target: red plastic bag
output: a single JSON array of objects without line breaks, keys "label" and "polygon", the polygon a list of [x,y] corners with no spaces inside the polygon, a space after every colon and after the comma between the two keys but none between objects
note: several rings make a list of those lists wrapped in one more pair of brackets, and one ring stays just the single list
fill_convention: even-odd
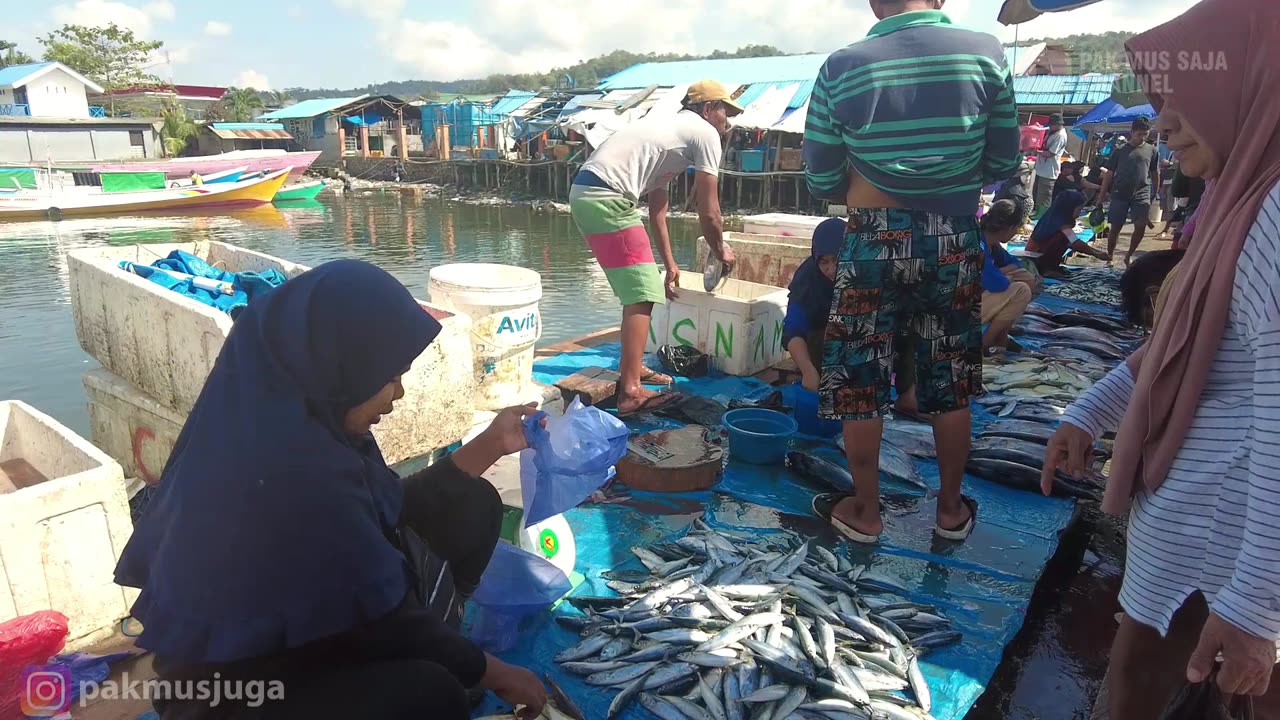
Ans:
[{"label": "red plastic bag", "polygon": [[24,672],[27,668],[45,664],[63,648],[68,631],[68,619],[61,613],[54,611],[41,611],[0,623],[0,720],[19,720],[24,717],[21,707],[24,691]]}]

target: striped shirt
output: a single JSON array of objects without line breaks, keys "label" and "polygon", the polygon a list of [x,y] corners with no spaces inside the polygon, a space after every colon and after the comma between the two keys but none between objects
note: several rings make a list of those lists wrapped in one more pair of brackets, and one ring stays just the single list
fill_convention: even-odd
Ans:
[{"label": "striped shirt", "polygon": [[[1133,619],[1166,633],[1173,614],[1193,591],[1202,591],[1215,614],[1257,637],[1280,640],[1280,296],[1280,188],[1278,184],[1270,193],[1251,230],[1238,263],[1229,318],[1193,422],[1164,482],[1153,493],[1140,492],[1130,515],[1125,575],[1120,597],[1123,608]],[[1063,419],[1097,437],[1118,427],[1133,392],[1134,377],[1123,363],[1069,407]]]},{"label": "striped shirt", "polygon": [[850,167],[907,208],[949,215],[974,215],[983,185],[1012,176],[1022,161],[1012,79],[1001,44],[993,36],[953,26],[947,16],[938,10],[902,13],[877,23],[866,38],[829,56],[819,73],[809,103],[804,141],[807,183],[814,196],[844,202]]}]

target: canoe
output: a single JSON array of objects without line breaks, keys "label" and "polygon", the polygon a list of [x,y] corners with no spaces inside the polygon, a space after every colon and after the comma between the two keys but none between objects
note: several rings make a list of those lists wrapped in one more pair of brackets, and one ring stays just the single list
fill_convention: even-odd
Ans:
[{"label": "canoe", "polygon": [[305,200],[312,200],[325,188],[325,184],[322,179],[311,182],[284,186],[273,198],[273,202]]},{"label": "canoe", "polygon": [[288,152],[281,150],[243,150],[214,155],[152,160],[108,161],[77,161],[55,164],[53,169],[62,169],[93,172],[164,172],[169,179],[188,178],[193,172],[204,176],[242,166],[248,168],[243,172],[246,176],[266,170],[272,171],[291,166],[293,181],[302,181],[305,172],[319,157],[321,151]]},{"label": "canoe", "polygon": [[268,175],[230,183],[218,183],[172,189],[109,193],[95,192],[74,192],[52,193],[45,191],[33,191],[0,197],[0,220],[40,220],[67,217],[186,210],[197,208],[256,205],[269,203],[286,181],[293,168],[284,168]]}]

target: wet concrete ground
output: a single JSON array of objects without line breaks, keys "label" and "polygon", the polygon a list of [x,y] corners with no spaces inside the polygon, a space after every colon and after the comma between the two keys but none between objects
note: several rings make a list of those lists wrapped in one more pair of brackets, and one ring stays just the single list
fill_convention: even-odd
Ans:
[{"label": "wet concrete ground", "polygon": [[1022,630],[1006,649],[1005,657],[982,696],[967,715],[970,720],[1072,720],[1088,718],[1106,668],[1108,653],[1116,629],[1115,614],[1121,611],[1117,599],[1123,572],[1124,545],[1121,520],[1101,514],[1095,506],[1082,507],[1082,518],[1068,530],[1054,559],[1050,562],[1032,598]]}]

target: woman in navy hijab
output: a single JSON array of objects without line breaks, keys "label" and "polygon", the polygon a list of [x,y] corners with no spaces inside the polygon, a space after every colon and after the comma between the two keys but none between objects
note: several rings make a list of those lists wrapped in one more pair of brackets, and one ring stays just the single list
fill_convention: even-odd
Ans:
[{"label": "woman in navy hijab", "polygon": [[803,387],[817,393],[825,332],[834,293],[834,281],[838,256],[843,246],[847,222],[841,218],[829,218],[818,225],[813,235],[811,255],[797,268],[789,285],[788,303],[783,330],[783,345],[790,353],[801,373]]},{"label": "woman in navy hijab", "polygon": [[314,718],[468,718],[467,688],[485,688],[537,715],[546,699],[536,675],[491,657],[457,632],[462,600],[475,588],[496,544],[501,522],[501,504],[493,487],[479,477],[497,458],[525,447],[521,420],[530,408],[504,410],[478,438],[422,472],[401,480],[385,463],[370,430],[403,394],[400,378],[440,331],[440,326],[395,278],[371,264],[347,260],[320,265],[252,302],[237,319],[174,448],[154,496],[115,570],[118,583],[142,590],[132,612],[145,626],[137,644],[155,653],[155,667],[162,680],[220,683],[219,702],[189,696],[155,703],[163,720]]}]

